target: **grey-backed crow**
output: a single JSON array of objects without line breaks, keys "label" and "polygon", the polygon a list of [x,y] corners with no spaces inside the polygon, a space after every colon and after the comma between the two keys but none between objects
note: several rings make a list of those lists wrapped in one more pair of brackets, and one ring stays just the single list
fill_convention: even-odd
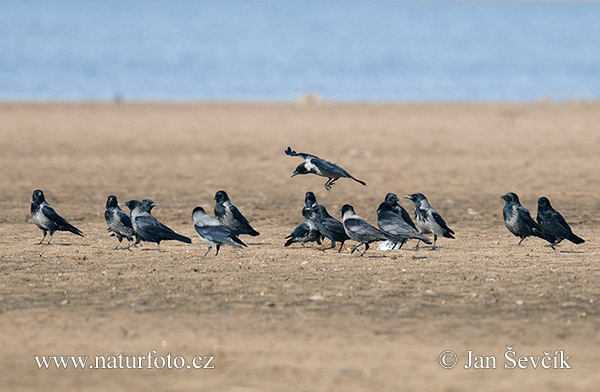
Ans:
[{"label": "grey-backed crow", "polygon": [[46,202],[44,194],[42,190],[35,190],[32,196],[31,211],[31,215],[35,224],[43,231],[43,236],[39,243],[41,245],[47,234],[49,232],[50,236],[47,244],[50,244],[53,235],[55,231],[67,231],[83,237],[82,232],[56,213],[54,209]]},{"label": "grey-backed crow", "polygon": [[313,155],[305,153],[298,153],[289,147],[285,150],[285,154],[289,156],[298,156],[306,160],[298,166],[292,174],[291,177],[301,174],[307,174],[311,173],[320,176],[328,178],[328,180],[325,184],[325,189],[329,191],[334,183],[336,181],[340,178],[350,178],[366,187],[365,182],[354,177],[344,169],[338,165],[317,157]]}]

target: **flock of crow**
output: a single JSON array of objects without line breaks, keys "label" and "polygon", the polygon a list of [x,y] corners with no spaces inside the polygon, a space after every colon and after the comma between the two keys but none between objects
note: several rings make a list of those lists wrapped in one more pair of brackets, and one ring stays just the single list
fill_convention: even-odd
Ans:
[{"label": "flock of crow", "polygon": [[[413,202],[415,207],[415,224],[408,213],[399,203],[399,198],[393,193],[388,193],[377,209],[377,229],[357,214],[351,205],[345,203],[340,210],[342,218],[341,222],[330,215],[325,206],[318,204],[314,192],[306,192],[302,215],[305,219],[286,239],[285,247],[297,242],[303,245],[312,241],[320,245],[326,237],[332,244],[322,251],[335,248],[340,242],[339,253],[347,239],[358,243],[351,249],[351,255],[363,244],[362,257],[372,242],[388,241],[394,249],[399,249],[410,239],[417,240],[417,249],[421,241],[435,248],[438,237],[454,238],[454,231],[450,229],[439,213],[433,209],[424,195],[419,193],[403,196]],[[157,220],[150,212],[158,204],[149,199],[128,201],[123,204],[131,210],[129,215],[119,207],[116,196],[112,195],[107,198],[105,216],[109,232],[120,241],[114,249],[119,248],[124,238],[128,240],[127,250],[143,241],[156,243],[159,250],[161,241],[172,240],[191,243],[191,239],[175,232]],[[503,211],[504,221],[509,231],[520,238],[518,244],[531,235],[548,241],[552,248],[565,239],[577,244],[584,243],[583,239],[575,235],[561,214],[554,209],[546,197],[539,198],[538,203],[537,221],[532,218],[528,210],[520,204],[518,196],[514,193],[508,193],[500,197],[506,202]],[[208,246],[205,257],[215,245],[217,256],[221,246],[226,245],[241,248],[247,246],[238,236],[243,235],[255,236],[260,235],[238,209],[231,202],[226,192],[220,189],[215,195],[214,217],[209,216],[202,207],[193,208],[192,219],[196,233]],[[42,190],[35,190],[32,197],[31,214],[34,222],[43,232],[41,245],[49,232],[48,245],[56,231],[67,231],[83,237],[82,232],[62,218],[46,201]],[[354,177],[340,166],[310,154],[294,152],[289,146],[284,154],[304,158],[304,162],[297,166],[291,177],[301,174],[314,174],[328,178],[325,187],[328,191],[339,178],[349,178],[365,186],[365,182]],[[425,234],[433,235],[433,243]]]}]

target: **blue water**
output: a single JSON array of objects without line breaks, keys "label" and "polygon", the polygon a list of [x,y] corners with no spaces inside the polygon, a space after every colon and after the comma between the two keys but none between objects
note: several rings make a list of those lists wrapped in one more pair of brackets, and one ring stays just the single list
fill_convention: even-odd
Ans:
[{"label": "blue water", "polygon": [[0,0],[0,100],[108,100],[118,97],[129,100],[214,100],[291,101],[308,92],[316,92],[326,100],[345,101],[506,100],[529,101],[542,99],[597,99],[600,95],[600,3],[545,2],[299,1],[219,1],[203,2],[188,0],[157,1],[107,0],[102,1]]}]

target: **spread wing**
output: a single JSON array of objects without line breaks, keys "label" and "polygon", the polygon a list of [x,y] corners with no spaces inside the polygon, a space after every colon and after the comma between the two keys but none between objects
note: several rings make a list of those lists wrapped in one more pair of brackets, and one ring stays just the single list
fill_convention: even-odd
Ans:
[{"label": "spread wing", "polygon": [[347,171],[338,165],[325,160],[314,157],[317,159],[313,159],[312,162],[323,174],[328,175],[327,173],[334,174],[339,177],[352,177]]},{"label": "spread wing", "polygon": [[320,159],[316,156],[311,154],[303,153],[299,153],[291,149],[292,148],[288,146],[288,148],[284,151],[286,155],[291,156],[298,156],[306,160],[313,158],[318,159]]}]

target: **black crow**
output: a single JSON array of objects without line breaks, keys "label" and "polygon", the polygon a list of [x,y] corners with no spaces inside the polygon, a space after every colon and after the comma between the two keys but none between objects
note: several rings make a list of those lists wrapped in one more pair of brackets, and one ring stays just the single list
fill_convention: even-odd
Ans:
[{"label": "black crow", "polygon": [[445,221],[437,211],[431,207],[426,197],[420,193],[410,194],[403,197],[413,201],[415,205],[415,217],[417,226],[420,232],[424,234],[434,234],[434,240],[432,249],[436,249],[436,242],[438,236],[454,239],[454,231],[448,227]]},{"label": "black crow", "polygon": [[350,239],[345,230],[343,224],[328,214],[325,206],[321,205],[318,205],[312,209],[313,219],[320,233],[331,241],[331,247],[323,249],[323,251],[335,248],[337,240],[341,243],[338,253],[340,253],[346,240]]},{"label": "black crow", "polygon": [[336,164],[330,162],[313,155],[304,153],[298,153],[292,150],[290,146],[285,150],[285,154],[291,156],[299,156],[306,161],[297,166],[291,177],[301,174],[307,174],[312,173],[329,179],[325,184],[325,189],[329,191],[334,183],[336,181],[340,178],[350,178],[366,187],[366,183],[354,177],[344,169]]},{"label": "black crow", "polygon": [[[391,207],[393,212],[399,215],[406,225],[410,226],[418,234],[418,230],[413,222],[409,214],[399,203],[399,199],[396,194],[392,193],[388,193],[385,197],[384,203]],[[403,246],[406,241],[407,240],[403,240],[399,242],[400,246],[397,248],[399,249]]]},{"label": "black crow", "polygon": [[323,236],[322,236],[314,222],[312,211],[303,208],[302,213],[305,219],[305,221],[296,227],[291,234],[284,238],[287,240],[284,246],[289,246],[293,243],[298,242],[304,247],[306,242],[317,242],[318,245],[321,245]]},{"label": "black crow", "polygon": [[343,219],[343,224],[346,234],[353,240],[360,243],[352,249],[351,254],[361,245],[365,245],[365,250],[359,255],[362,256],[369,248],[369,243],[377,241],[384,241],[389,240],[393,242],[395,240],[391,236],[387,235],[371,225],[361,217],[357,215],[351,205],[346,204],[340,209]]},{"label": "black crow", "polygon": [[146,210],[148,208],[150,209],[157,204],[148,199],[145,204],[137,200],[130,200],[124,204],[130,208],[132,225],[138,237],[138,242],[141,241],[152,242],[157,243],[157,250],[160,250],[160,242],[164,240],[175,240],[187,243],[191,243],[191,239],[182,235],[176,233],[171,229],[161,223]]},{"label": "black crow", "polygon": [[302,215],[304,218],[304,222],[297,226],[291,234],[286,237],[287,241],[284,246],[288,246],[295,242],[299,242],[304,247],[306,242],[317,242],[318,246],[322,244],[323,235],[319,231],[316,225],[313,210],[318,204],[314,193],[309,191],[305,196],[305,204],[302,211]]},{"label": "black crow", "polygon": [[575,235],[566,221],[561,214],[552,207],[549,201],[546,197],[541,197],[538,199],[537,222],[539,227],[544,235],[546,240],[550,242],[553,249],[557,245],[563,240],[566,239],[575,244],[580,244],[586,241],[585,240]]},{"label": "black crow", "polygon": [[51,233],[47,244],[49,244],[55,231],[68,231],[72,233],[83,237],[82,232],[78,229],[70,224],[63,218],[57,214],[53,208],[45,201],[45,197],[42,190],[35,190],[32,195],[31,214],[34,222],[43,232],[43,236],[39,243],[41,245],[46,236],[47,232]]},{"label": "black crow", "polygon": [[409,239],[417,239],[429,244],[432,242],[424,235],[419,233],[416,228],[413,227],[406,223],[399,214],[397,214],[395,209],[386,202],[382,202],[377,211],[377,222],[379,229],[389,237],[392,238],[395,244],[400,243],[400,246]]},{"label": "black crow", "polygon": [[503,218],[506,226],[511,233],[520,238],[518,245],[522,243],[524,239],[530,236],[535,236],[546,239],[538,224],[534,221],[527,209],[521,205],[518,197],[515,193],[511,192],[499,197],[505,201],[505,205],[503,209]]},{"label": "black crow", "polygon": [[105,214],[105,218],[109,228],[108,230],[113,232],[118,239],[120,241],[114,249],[118,249],[123,239],[126,238],[129,242],[126,249],[129,249],[132,241],[135,234],[133,228],[130,217],[119,207],[116,196],[111,195],[107,198]]},{"label": "black crow", "polygon": [[214,200],[216,201],[214,209],[215,218],[234,231],[236,235],[241,234],[247,234],[253,236],[258,236],[259,232],[252,228],[248,221],[241,213],[231,202],[226,192],[220,189],[215,195]]},{"label": "black crow", "polygon": [[195,207],[193,211],[192,216],[194,227],[199,237],[208,245],[208,249],[203,257],[207,255],[214,245],[216,245],[216,255],[218,255],[221,245],[228,245],[240,248],[247,245],[235,236],[230,228],[220,222],[216,219],[208,215],[202,207]]}]

